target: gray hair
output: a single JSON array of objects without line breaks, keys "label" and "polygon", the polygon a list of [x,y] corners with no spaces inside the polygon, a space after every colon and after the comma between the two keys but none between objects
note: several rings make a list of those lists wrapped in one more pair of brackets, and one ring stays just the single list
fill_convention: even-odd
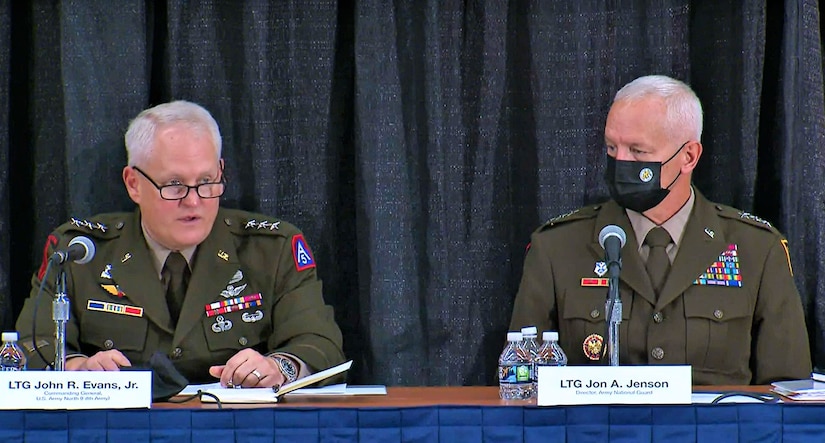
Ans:
[{"label": "gray hair", "polygon": [[693,138],[697,141],[701,141],[703,125],[703,111],[700,101],[693,90],[686,84],[678,80],[662,75],[651,75],[637,78],[620,89],[614,99],[614,103],[621,101],[633,101],[648,97],[652,95],[663,99],[666,107],[665,124],[669,132],[675,136]]},{"label": "gray hair", "polygon": [[215,146],[216,158],[220,159],[221,155],[222,143],[220,132],[216,121],[206,109],[195,103],[180,100],[162,104],[142,111],[130,124],[125,136],[125,142],[129,166],[139,166],[147,161],[153,149],[156,132],[162,127],[173,124],[184,124],[195,130],[208,132]]}]

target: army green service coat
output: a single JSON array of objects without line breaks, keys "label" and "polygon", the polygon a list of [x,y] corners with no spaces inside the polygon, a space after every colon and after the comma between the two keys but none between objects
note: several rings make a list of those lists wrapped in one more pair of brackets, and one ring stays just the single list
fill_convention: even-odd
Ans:
[{"label": "army green service coat", "polygon": [[[558,330],[561,344],[568,356],[570,365],[607,364],[607,330],[604,313],[607,287],[588,286],[582,278],[597,278],[596,263],[604,261],[604,251],[598,243],[598,234],[604,226],[614,224],[623,228],[628,239],[622,250],[620,289],[623,311],[620,333],[620,364],[625,365],[663,364],[692,364],[694,385],[732,385],[765,384],[775,380],[809,378],[811,370],[810,350],[801,302],[793,280],[785,239],[768,223],[735,209],[712,203],[696,192],[696,200],[677,253],[658,301],[638,252],[638,242],[625,211],[614,202],[583,208],[571,214],[548,222],[532,235],[512,316],[511,329],[516,330],[527,325],[536,325],[540,330]],[[693,283],[732,244],[736,244],[742,287],[721,286]]]},{"label": "army green service coat", "polygon": [[[95,242],[97,252],[90,264],[65,264],[68,294],[71,300],[71,317],[67,325],[67,354],[78,353],[90,356],[99,351],[118,349],[134,364],[145,363],[156,350],[168,354],[179,371],[193,383],[215,382],[208,372],[210,366],[223,364],[241,349],[252,348],[263,354],[281,352],[297,356],[315,371],[343,362],[342,335],[334,320],[332,308],[324,303],[321,284],[312,261],[298,261],[294,252],[296,239],[303,239],[301,232],[292,225],[257,214],[221,208],[211,233],[197,249],[192,261],[192,273],[177,327],[172,326],[163,288],[141,229],[139,212],[102,214],[87,220],[74,219],[54,230],[44,249],[44,260],[56,250],[65,248],[74,236],[85,235]],[[37,309],[36,339],[32,340],[33,307],[44,267],[32,278],[32,293],[22,309],[16,327],[21,335],[21,343],[28,353],[30,367],[43,367],[47,364],[33,352],[35,343],[50,362],[54,359],[54,325],[51,311],[56,273],[49,275]],[[207,305],[253,294],[261,294],[261,305],[207,317]]]}]

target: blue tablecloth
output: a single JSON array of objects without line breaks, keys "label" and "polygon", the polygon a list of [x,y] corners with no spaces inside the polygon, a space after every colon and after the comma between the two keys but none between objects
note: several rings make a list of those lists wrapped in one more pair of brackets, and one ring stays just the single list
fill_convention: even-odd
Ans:
[{"label": "blue tablecloth", "polygon": [[103,411],[0,411],[0,442],[123,442],[134,443],[148,441],[181,443],[190,442],[368,442],[605,442],[825,442],[825,405],[777,404],[742,404],[736,405],[650,406],[590,406],[542,408],[526,407],[445,406],[398,408],[275,408],[214,410],[196,409],[168,409]]}]

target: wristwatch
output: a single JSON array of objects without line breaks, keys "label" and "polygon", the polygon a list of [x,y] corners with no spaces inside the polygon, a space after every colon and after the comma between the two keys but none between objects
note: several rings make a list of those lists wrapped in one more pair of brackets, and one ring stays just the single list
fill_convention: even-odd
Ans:
[{"label": "wristwatch", "polygon": [[294,381],[298,378],[298,369],[291,359],[278,355],[272,355],[271,358],[275,361],[279,368],[279,369],[285,378],[285,383],[290,383]]}]

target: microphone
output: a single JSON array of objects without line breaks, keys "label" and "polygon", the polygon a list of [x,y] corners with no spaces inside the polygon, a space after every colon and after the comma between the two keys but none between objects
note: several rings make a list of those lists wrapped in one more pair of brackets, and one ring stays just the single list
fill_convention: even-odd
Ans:
[{"label": "microphone", "polygon": [[57,251],[51,256],[50,260],[55,264],[62,264],[68,261],[73,261],[78,264],[85,264],[91,261],[95,255],[96,249],[94,244],[88,237],[82,236],[77,236],[70,241],[68,246],[65,250]]},{"label": "microphone", "polygon": [[605,251],[605,260],[607,264],[609,276],[608,291],[605,307],[608,340],[607,347],[610,366],[619,366],[619,325],[622,320],[622,303],[619,291],[619,277],[621,269],[621,249],[626,242],[626,234],[622,228],[616,225],[607,225],[599,232],[599,243]]},{"label": "microphone", "polygon": [[[599,243],[605,251],[605,257],[607,265],[612,277],[617,276],[621,266],[621,248],[626,244],[626,233],[622,228],[616,225],[607,225],[599,232]],[[615,274],[614,276],[614,264],[618,265],[618,269],[615,269]]]}]

